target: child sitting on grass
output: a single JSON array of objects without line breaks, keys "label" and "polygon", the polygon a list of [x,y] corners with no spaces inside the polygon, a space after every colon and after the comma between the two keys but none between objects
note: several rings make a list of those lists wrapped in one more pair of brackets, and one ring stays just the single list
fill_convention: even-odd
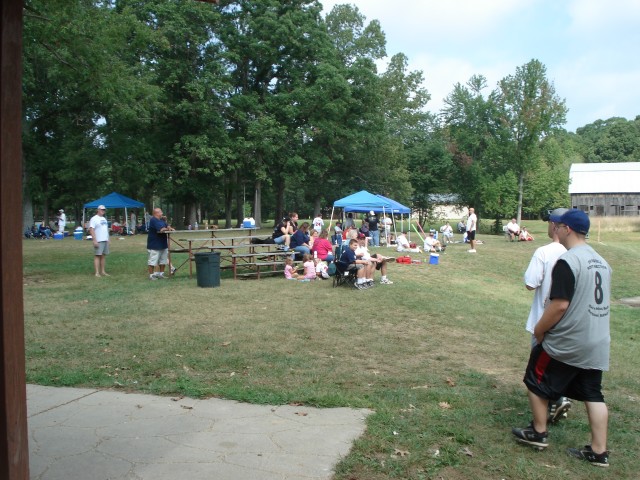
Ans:
[{"label": "child sitting on grass", "polygon": [[303,280],[314,280],[316,277],[316,273],[315,264],[313,258],[310,254],[304,254],[303,257],[304,276]]},{"label": "child sitting on grass", "polygon": [[285,266],[284,275],[287,280],[295,280],[299,278],[299,274],[295,271],[295,269],[293,265],[293,260],[290,256],[285,259]]}]

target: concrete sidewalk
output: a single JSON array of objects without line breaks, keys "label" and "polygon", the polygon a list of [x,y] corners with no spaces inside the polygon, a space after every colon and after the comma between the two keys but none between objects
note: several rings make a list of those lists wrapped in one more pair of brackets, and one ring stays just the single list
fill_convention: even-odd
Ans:
[{"label": "concrete sidewalk", "polygon": [[88,389],[47,387],[27,385],[31,480],[112,480],[121,479],[150,480],[202,479],[231,480],[247,479],[260,480],[329,479],[338,460],[348,453],[354,440],[364,432],[366,417],[371,410],[345,408],[319,409],[300,406],[259,406],[218,399],[199,400]]}]

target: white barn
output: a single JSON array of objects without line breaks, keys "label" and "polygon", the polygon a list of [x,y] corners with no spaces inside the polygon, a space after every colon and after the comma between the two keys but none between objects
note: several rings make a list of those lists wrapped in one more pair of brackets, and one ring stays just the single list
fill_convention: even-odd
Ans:
[{"label": "white barn", "polygon": [[581,209],[591,216],[640,216],[640,162],[627,162],[625,163],[592,163],[572,164],[570,171],[570,180],[569,191],[573,208]]}]

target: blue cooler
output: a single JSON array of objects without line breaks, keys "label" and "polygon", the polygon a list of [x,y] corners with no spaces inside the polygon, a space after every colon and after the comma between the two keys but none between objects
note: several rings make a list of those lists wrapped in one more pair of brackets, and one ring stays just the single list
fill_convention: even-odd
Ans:
[{"label": "blue cooler", "polygon": [[54,233],[53,235],[53,239],[56,240],[63,240],[64,238],[64,234],[62,233]]},{"label": "blue cooler", "polygon": [[77,240],[82,240],[83,238],[83,232],[81,231],[74,231],[74,239]]},{"label": "blue cooler", "polygon": [[252,218],[246,218],[243,220],[242,227],[245,228],[255,228],[255,220]]},{"label": "blue cooler", "polygon": [[434,265],[438,265],[439,261],[439,254],[437,253],[431,253],[430,255],[430,259],[429,264]]}]

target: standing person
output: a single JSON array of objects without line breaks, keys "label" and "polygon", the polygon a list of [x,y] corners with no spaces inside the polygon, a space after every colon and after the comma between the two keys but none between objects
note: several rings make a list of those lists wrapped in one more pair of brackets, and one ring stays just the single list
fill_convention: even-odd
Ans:
[{"label": "standing person", "polygon": [[66,225],[66,216],[63,209],[59,209],[58,222],[58,233],[60,233],[64,234],[65,229]]},{"label": "standing person", "polygon": [[151,219],[151,215],[145,209],[144,213],[145,227],[145,231],[148,231],[150,219]]},{"label": "standing person", "polygon": [[109,253],[109,231],[108,222],[105,217],[106,207],[103,205],[99,205],[96,214],[90,219],[89,226],[89,230],[94,248],[94,261],[95,277],[108,276],[110,275],[105,271],[105,263],[106,257]]},{"label": "standing person", "polygon": [[[160,208],[154,208],[153,215],[150,219],[149,224],[147,241],[148,259],[148,271],[150,280],[154,280],[168,278],[164,276],[165,267],[168,263],[168,239],[165,232],[170,231],[174,231],[174,228],[170,227],[167,223]],[[159,271],[155,272],[156,265]]]},{"label": "standing person", "polygon": [[374,211],[370,211],[368,221],[369,230],[371,241],[373,247],[380,247],[380,237],[379,226],[380,222]]},{"label": "standing person", "polygon": [[469,215],[467,220],[466,227],[467,238],[470,243],[471,248],[467,251],[470,253],[476,253],[475,244],[475,238],[477,226],[477,217],[474,208],[470,206],[469,211]]},{"label": "standing person", "polygon": [[324,222],[321,215],[319,214],[318,216],[314,218],[312,222],[313,226],[313,229],[319,233],[317,234],[320,234],[324,227]]},{"label": "standing person", "polygon": [[[535,291],[529,315],[526,324],[526,330],[531,334],[532,348],[536,346],[537,342],[534,334],[534,329],[542,315],[546,306],[549,302],[549,296],[551,285],[552,271],[559,257],[568,250],[559,242],[554,223],[550,220],[550,216],[559,217],[569,210],[565,208],[557,208],[544,218],[548,224],[548,236],[552,241],[548,244],[538,248],[533,255],[524,276],[524,284],[528,291]],[[549,402],[548,421],[553,424],[565,416],[572,405],[571,401],[565,397],[561,397],[555,402]]]},{"label": "standing person", "polygon": [[540,449],[548,446],[547,417],[547,407],[549,400],[554,400],[563,395],[584,402],[591,430],[591,443],[582,448],[571,448],[567,450],[568,455],[587,461],[595,466],[609,467],[609,455],[607,448],[608,410],[602,394],[602,376],[609,368],[610,342],[610,303],[611,267],[585,240],[590,226],[589,216],[581,210],[571,209],[560,216],[550,215],[560,243],[569,250],[558,259],[553,270],[549,304],[533,330],[538,344],[532,349],[524,378],[534,419],[528,427],[511,429],[517,441]]},{"label": "standing person", "polygon": [[343,229],[346,230],[347,230],[355,226],[355,223],[353,217],[353,213],[349,212],[345,221],[344,220]]},{"label": "standing person", "polygon": [[393,220],[389,217],[385,215],[383,215],[382,223],[384,228],[386,245],[389,246],[390,244],[390,237],[391,227],[393,223]]},{"label": "standing person", "polygon": [[130,215],[130,223],[129,228],[130,234],[135,235],[137,232],[137,218],[135,212],[132,211]]}]

